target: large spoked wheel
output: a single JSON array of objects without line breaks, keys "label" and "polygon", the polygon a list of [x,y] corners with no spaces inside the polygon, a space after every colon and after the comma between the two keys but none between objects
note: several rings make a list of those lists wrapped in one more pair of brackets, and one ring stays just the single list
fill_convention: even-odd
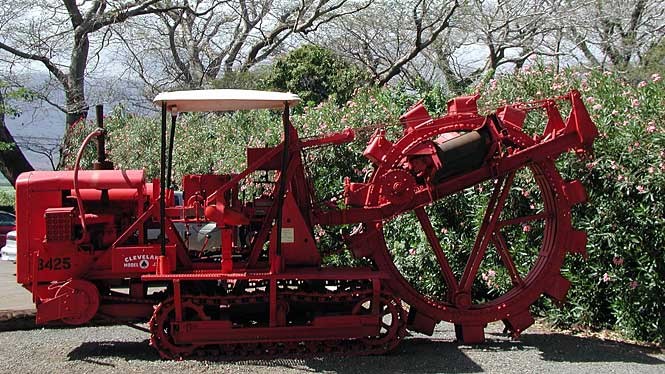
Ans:
[{"label": "large spoked wheel", "polygon": [[566,253],[573,250],[576,232],[571,228],[570,205],[564,194],[566,185],[557,171],[552,160],[534,163],[489,181],[481,182],[444,198],[429,207],[417,208],[413,215],[404,214],[383,223],[365,223],[365,230],[375,231],[379,248],[373,251],[373,258],[379,269],[391,273],[390,288],[410,306],[410,321],[422,315],[433,324],[439,321],[447,321],[455,324],[458,339],[470,343],[484,341],[484,329],[487,323],[502,320],[514,337],[534,322],[528,308],[544,293],[557,301],[563,301],[570,284],[559,272]]},{"label": "large spoked wheel", "polygon": [[[166,359],[181,359],[190,355],[196,350],[197,346],[192,344],[179,344],[175,343],[172,335],[172,324],[175,320],[175,306],[173,298],[169,298],[158,305],[149,323],[151,334],[150,342],[153,347],[158,350],[160,356]],[[202,307],[190,301],[183,301],[182,305],[183,313],[183,320],[189,321],[204,320],[210,319],[206,315]]]}]

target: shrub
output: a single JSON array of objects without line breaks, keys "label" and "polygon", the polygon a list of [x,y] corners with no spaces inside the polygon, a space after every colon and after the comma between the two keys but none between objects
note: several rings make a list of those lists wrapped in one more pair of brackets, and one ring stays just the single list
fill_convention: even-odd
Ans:
[{"label": "shrub", "polygon": [[14,207],[15,205],[15,193],[14,189],[10,186],[0,186],[0,207]]},{"label": "shrub", "polygon": [[585,163],[568,154],[558,164],[563,176],[582,180],[589,195],[589,203],[574,210],[574,225],[588,233],[588,262],[569,256],[561,273],[573,282],[566,309],[547,309],[548,317],[557,324],[569,326],[575,324],[591,327],[618,328],[629,336],[639,339],[662,342],[665,337],[665,297],[661,289],[665,279],[665,201],[662,197],[665,192],[665,134],[663,125],[665,100],[665,88],[658,73],[636,84],[631,84],[615,73],[599,71],[582,72],[571,70],[558,74],[548,68],[541,67],[500,78],[477,89],[485,94],[483,101],[485,107],[493,107],[503,102],[539,99],[564,93],[573,88],[581,91],[593,120],[601,133],[594,145],[596,159]]}]

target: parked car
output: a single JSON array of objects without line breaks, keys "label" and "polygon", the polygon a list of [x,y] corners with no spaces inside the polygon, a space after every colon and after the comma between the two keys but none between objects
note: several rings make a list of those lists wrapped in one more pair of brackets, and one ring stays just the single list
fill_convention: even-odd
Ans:
[{"label": "parked car", "polygon": [[0,261],[16,261],[17,250],[16,243],[16,231],[11,231],[6,234],[6,243],[0,250]]},{"label": "parked car", "polygon": [[6,241],[6,237],[7,233],[16,229],[16,218],[13,214],[4,211],[0,211],[0,247],[4,246]]}]

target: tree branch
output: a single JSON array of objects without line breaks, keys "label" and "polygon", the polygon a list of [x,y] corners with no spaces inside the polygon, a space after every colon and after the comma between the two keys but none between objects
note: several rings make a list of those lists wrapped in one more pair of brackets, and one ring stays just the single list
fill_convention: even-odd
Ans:
[{"label": "tree branch", "polygon": [[66,74],[59,69],[50,59],[44,56],[29,53],[22,51],[0,42],[0,49],[4,50],[12,54],[22,58],[40,62],[45,66],[50,73],[52,73],[65,88],[69,88],[69,83]]},{"label": "tree branch", "polygon": [[69,16],[73,30],[80,26],[83,22],[83,18],[80,12],[75,0],[62,0],[69,14]]},{"label": "tree branch", "polygon": [[386,84],[390,79],[399,74],[403,66],[405,65],[419,54],[422,50],[426,48],[436,40],[441,32],[450,26],[450,20],[456,10],[459,6],[459,2],[455,0],[453,5],[440,25],[430,34],[429,38],[423,41],[417,41],[421,36],[417,36],[415,44],[407,54],[398,60],[389,67],[380,73],[380,74],[377,84],[381,86]]}]

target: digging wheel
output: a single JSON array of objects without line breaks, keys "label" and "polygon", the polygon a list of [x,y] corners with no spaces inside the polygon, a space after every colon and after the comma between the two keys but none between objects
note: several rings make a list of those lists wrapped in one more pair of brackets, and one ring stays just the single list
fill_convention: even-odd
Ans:
[{"label": "digging wheel", "polygon": [[[559,273],[567,252],[585,253],[586,233],[572,229],[571,206],[584,201],[585,192],[579,181],[565,182],[557,170],[553,158],[547,158],[542,161],[529,163],[489,180],[463,186],[451,194],[434,201],[433,206],[414,208],[416,227],[411,226],[409,221],[399,221],[408,213],[380,222],[365,222],[362,227],[366,234],[376,239],[371,256],[379,269],[390,273],[390,289],[410,306],[409,320],[418,315],[429,321],[429,327],[421,331],[432,330],[438,321],[447,321],[455,324],[458,339],[472,344],[484,341],[484,328],[489,322],[503,320],[507,331],[516,337],[534,322],[529,308],[543,293],[558,303],[563,302],[571,283]],[[411,274],[408,275],[408,256],[426,252],[433,265],[437,285],[423,281],[424,271],[411,263]],[[504,152],[510,153],[528,147],[533,141],[522,134],[514,134],[503,139]],[[400,167],[404,154],[388,154],[386,162],[376,167],[372,179],[379,181],[383,174]],[[453,195],[468,203],[464,206],[446,206],[446,197]],[[441,128],[429,135],[434,136],[451,131],[471,131],[456,124],[449,129]],[[399,141],[415,144],[418,140],[407,135]],[[393,149],[399,150],[408,148],[397,143]],[[412,245],[415,241],[421,243],[417,251]],[[404,239],[408,230],[412,235],[410,239]],[[463,227],[450,227],[455,223]]]}]

